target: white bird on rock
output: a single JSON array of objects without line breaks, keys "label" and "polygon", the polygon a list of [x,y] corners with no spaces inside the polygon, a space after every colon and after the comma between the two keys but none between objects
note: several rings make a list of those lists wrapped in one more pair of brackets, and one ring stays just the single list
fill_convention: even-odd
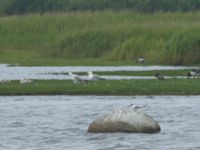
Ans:
[{"label": "white bird on rock", "polygon": [[134,109],[135,110],[146,107],[148,105],[139,106],[134,104],[130,104],[132,105],[127,106]]},{"label": "white bird on rock", "polygon": [[92,73],[94,72],[90,71],[89,71],[88,74],[90,80],[106,80],[98,75]]}]

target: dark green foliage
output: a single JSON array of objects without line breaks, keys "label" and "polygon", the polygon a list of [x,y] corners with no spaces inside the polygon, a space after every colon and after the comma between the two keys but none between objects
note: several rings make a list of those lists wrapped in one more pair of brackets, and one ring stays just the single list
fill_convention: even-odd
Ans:
[{"label": "dark green foliage", "polygon": [[200,8],[200,0],[0,0],[0,11],[4,14],[22,14],[32,12],[37,12],[41,13],[46,12],[50,12],[77,11],[84,11],[91,10],[89,11],[104,10],[112,9],[115,10],[132,10],[140,12],[162,12],[183,11],[181,12],[199,10]]}]

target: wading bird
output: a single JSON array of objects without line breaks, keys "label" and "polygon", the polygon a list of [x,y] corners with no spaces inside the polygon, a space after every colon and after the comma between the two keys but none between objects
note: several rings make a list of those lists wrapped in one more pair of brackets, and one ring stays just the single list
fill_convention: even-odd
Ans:
[{"label": "wading bird", "polygon": [[164,75],[160,73],[157,73],[153,76],[157,77],[158,80],[164,80]]}]

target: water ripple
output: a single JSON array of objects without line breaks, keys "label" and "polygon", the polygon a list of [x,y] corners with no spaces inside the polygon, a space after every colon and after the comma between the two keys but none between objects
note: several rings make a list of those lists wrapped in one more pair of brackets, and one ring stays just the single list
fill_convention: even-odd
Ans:
[{"label": "water ripple", "polygon": [[[0,115],[1,119],[0,124],[0,149],[3,150],[77,150],[85,149],[90,150],[103,150],[107,149],[112,150],[130,150],[134,149],[141,150],[150,150],[148,149],[158,150],[162,149],[169,150],[176,149],[191,150],[199,150],[200,140],[200,132],[199,128],[200,120],[199,110],[200,104],[200,96],[155,96],[151,97],[145,96],[68,96],[18,96],[8,97],[0,97]],[[89,125],[95,118],[111,111],[111,110],[126,107],[132,103],[139,105],[147,104],[148,107],[144,107],[144,111],[158,120],[161,126],[161,132],[157,134],[143,134],[113,133],[99,134],[87,133],[87,129]]]}]

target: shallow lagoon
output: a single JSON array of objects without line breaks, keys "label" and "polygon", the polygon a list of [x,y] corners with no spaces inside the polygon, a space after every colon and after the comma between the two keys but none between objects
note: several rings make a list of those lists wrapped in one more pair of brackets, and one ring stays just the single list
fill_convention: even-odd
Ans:
[{"label": "shallow lagoon", "polygon": [[[0,97],[0,142],[0,149],[4,150],[80,150],[84,149],[91,150],[130,150],[134,149],[141,150],[145,150],[149,149],[158,150],[162,149],[169,150],[175,149],[190,150],[200,150],[200,128],[199,130],[200,118],[199,108],[200,106],[200,96],[149,96],[151,97],[143,96],[80,96],[8,96],[6,97]],[[97,134],[87,133],[87,129],[89,125],[95,118],[112,110],[125,107],[132,103],[139,105],[147,104],[147,107],[142,109],[160,123],[161,127],[161,132],[157,134],[143,134],[117,133]]]}]

